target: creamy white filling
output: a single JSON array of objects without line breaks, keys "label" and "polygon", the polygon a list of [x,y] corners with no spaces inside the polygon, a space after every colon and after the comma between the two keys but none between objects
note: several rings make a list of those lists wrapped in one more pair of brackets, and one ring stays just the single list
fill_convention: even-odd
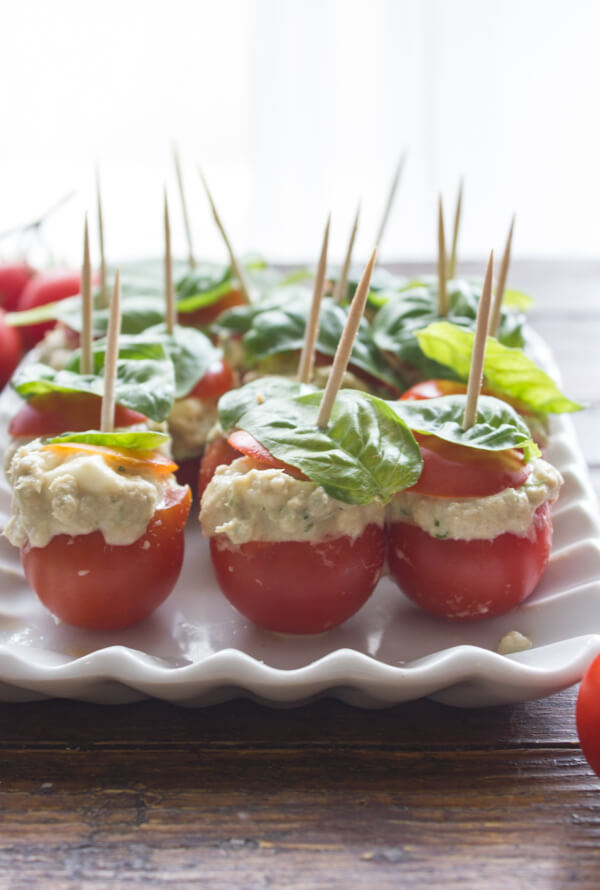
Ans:
[{"label": "creamy white filling", "polygon": [[13,488],[12,515],[4,533],[12,544],[21,548],[28,540],[33,547],[44,547],[56,534],[83,535],[100,530],[108,544],[127,545],[142,537],[155,511],[163,502],[166,489],[177,487],[172,476],[156,477],[149,473],[133,473],[121,468],[109,466],[100,454],[76,452],[66,457],[51,450],[43,450],[41,440],[34,441],[18,449],[7,470],[7,478]]},{"label": "creamy white filling", "polygon": [[384,507],[377,502],[367,505],[350,505],[331,498],[321,487],[312,482],[298,480],[279,469],[257,470],[249,458],[240,458],[230,465],[218,467],[203,496],[200,515],[203,532],[209,537],[219,534],[225,535],[236,545],[252,541],[319,541],[326,537],[348,536],[354,539],[359,536],[367,525],[373,523],[382,526],[384,519]]},{"label": "creamy white filling", "polygon": [[441,539],[467,540],[480,539],[492,539],[507,532],[523,537],[527,536],[532,526],[535,510],[545,502],[552,503],[557,499],[562,477],[558,470],[542,459],[535,459],[531,464],[531,471],[524,485],[518,488],[508,488],[496,494],[485,497],[453,499],[428,496],[406,491],[394,495],[387,509],[387,522],[399,521],[416,525],[432,536]]},{"label": "creamy white filling", "polygon": [[63,370],[74,351],[74,347],[72,341],[68,338],[66,328],[59,324],[45,334],[38,347],[39,361],[49,365],[56,370]]},{"label": "creamy white filling", "polygon": [[168,417],[168,426],[172,441],[172,449],[174,460],[179,461],[200,456],[210,433],[218,418],[216,400],[203,400],[193,397],[176,400]]}]

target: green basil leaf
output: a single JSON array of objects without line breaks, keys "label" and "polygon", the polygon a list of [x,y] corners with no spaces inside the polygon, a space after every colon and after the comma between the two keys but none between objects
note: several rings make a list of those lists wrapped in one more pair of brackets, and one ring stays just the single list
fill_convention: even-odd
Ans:
[{"label": "green basil leaf", "polygon": [[312,481],[322,486],[329,495],[345,503],[366,504],[377,499],[385,503],[397,492],[414,484],[420,476],[422,465],[420,449],[406,425],[383,400],[357,391],[345,390],[338,393],[327,430],[317,428],[317,416],[323,393],[319,392],[289,399],[274,399],[250,409],[239,419],[238,426],[249,433],[277,458],[299,469]]},{"label": "green basil leaf", "polygon": [[534,306],[534,299],[529,295],[521,291],[513,289],[505,289],[503,297],[503,305],[508,308],[525,312]]},{"label": "green basil leaf", "polygon": [[275,309],[284,308],[298,300],[305,300],[311,292],[305,288],[289,286],[291,287],[277,288],[263,298],[251,304],[235,307],[227,311],[214,323],[213,327],[216,332],[222,331],[232,333],[243,334],[249,331],[252,327],[254,320],[264,313]]},{"label": "green basil leaf", "polygon": [[317,387],[280,376],[265,376],[251,382],[237,389],[230,390],[219,399],[218,408],[220,425],[225,433],[233,429],[242,415],[251,408],[274,398],[288,398],[317,391]]},{"label": "green basil leaf", "polygon": [[129,450],[144,451],[154,450],[165,444],[169,438],[167,434],[155,431],[140,431],[131,432],[121,431],[106,432],[90,431],[75,433],[67,433],[45,440],[49,444],[58,444],[71,442],[98,445]]},{"label": "green basil leaf", "polygon": [[[580,410],[584,407],[564,396],[553,380],[519,349],[509,348],[490,337],[487,341],[484,368],[485,384],[498,395],[505,395],[537,413],[566,413]],[[447,322],[437,322],[416,333],[419,344],[425,355],[452,369],[460,380],[468,381],[474,338],[474,332],[458,327]]]},{"label": "green basil leaf", "polygon": [[[137,343],[132,346],[125,342],[120,349],[116,372],[115,394],[117,403],[143,414],[156,422],[162,422],[167,416],[174,400],[175,386],[173,366],[161,344]],[[86,392],[100,396],[104,393],[103,368],[104,364],[104,350],[95,350],[94,355],[94,373],[85,376],[79,373],[79,354],[73,355],[67,368],[57,371],[42,364],[23,365],[15,375],[12,382],[14,388],[24,399],[50,392]]]},{"label": "green basil leaf", "polygon": [[476,422],[468,429],[463,431],[462,424],[467,396],[458,394],[420,401],[400,401],[389,404],[414,432],[435,436],[449,442],[469,447],[491,451],[500,451],[514,448],[523,449],[526,460],[539,456],[540,451],[531,438],[531,434],[526,424],[513,408],[505,402],[490,396],[479,395]]},{"label": "green basil leaf", "polygon": [[[463,279],[455,279],[449,282],[449,311],[445,318],[439,318],[437,303],[437,281],[429,281],[400,292],[395,299],[391,299],[377,312],[373,324],[373,338],[381,350],[394,356],[398,360],[419,369],[424,376],[455,379],[455,374],[447,367],[431,360],[422,351],[415,335],[417,331],[434,322],[445,320],[464,328],[474,330],[481,291],[481,284]],[[506,345],[520,347],[524,346],[523,319],[521,315],[502,311],[499,339]]]}]

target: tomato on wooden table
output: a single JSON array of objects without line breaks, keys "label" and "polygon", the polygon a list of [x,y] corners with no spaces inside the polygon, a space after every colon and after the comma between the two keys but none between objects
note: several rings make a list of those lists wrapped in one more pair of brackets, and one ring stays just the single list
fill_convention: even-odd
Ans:
[{"label": "tomato on wooden table", "polygon": [[600,656],[598,656],[588,668],[582,680],[578,695],[576,709],[576,720],[579,739],[583,752],[588,762],[596,774],[600,777]]},{"label": "tomato on wooden table", "polygon": [[[549,504],[543,504],[536,510],[531,528],[526,536],[504,533],[492,539],[459,540],[434,537],[416,525],[395,520],[387,524],[388,560],[391,576],[408,597],[431,614],[445,618],[475,619],[503,614],[517,605],[533,592],[546,566],[551,549],[552,525]],[[433,436],[417,435],[424,462],[422,476],[409,492],[437,499],[485,498],[509,487],[517,488],[525,482],[530,471],[519,450],[489,452],[450,443]]]},{"label": "tomato on wooden table", "polygon": [[169,595],[177,582],[184,556],[184,528],[190,507],[191,498],[190,489],[167,489],[164,505],[156,511],[142,536],[132,544],[123,546],[107,544],[100,530],[86,535],[57,535],[43,548],[24,546],[21,553],[26,578],[41,601],[51,612],[68,624],[90,630],[116,630],[128,627],[148,617]]}]

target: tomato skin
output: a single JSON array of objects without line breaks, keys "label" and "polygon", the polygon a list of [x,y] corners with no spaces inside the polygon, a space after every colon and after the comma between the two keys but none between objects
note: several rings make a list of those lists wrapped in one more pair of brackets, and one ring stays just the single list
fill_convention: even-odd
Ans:
[{"label": "tomato skin", "polygon": [[[73,393],[52,392],[34,396],[25,402],[10,421],[8,431],[11,436],[21,438],[53,436],[66,432],[77,432],[100,428],[101,408],[101,396],[85,393]],[[139,412],[117,405],[115,411],[115,427],[126,427],[145,422],[147,418]]]},{"label": "tomato skin", "polygon": [[34,270],[26,263],[20,263],[6,264],[0,265],[0,306],[6,311],[12,311],[16,308],[19,298],[25,287],[34,274]]},{"label": "tomato skin", "polygon": [[514,449],[504,451],[494,452],[471,448],[445,441],[434,436],[415,433],[415,437],[420,446],[423,459],[423,469],[418,481],[409,491],[424,495],[449,498],[464,497],[485,497],[499,492],[509,487],[518,488],[527,480],[531,468],[526,463],[521,453]]},{"label": "tomato skin", "polygon": [[217,580],[224,594],[234,607],[258,626],[267,630],[293,634],[319,633],[335,627],[354,615],[369,598],[380,578],[385,556],[385,538],[383,528],[370,523],[355,540],[347,536],[327,538],[317,543],[301,541],[251,542],[236,546],[225,536],[219,535],[210,538],[210,552]]},{"label": "tomato skin", "polygon": [[0,388],[4,386],[10,379],[21,358],[23,351],[21,339],[19,331],[15,328],[6,324],[4,317],[4,310],[0,309]]},{"label": "tomato skin", "polygon": [[197,481],[197,489],[198,499],[201,500],[204,491],[211,480],[218,466],[225,465],[229,465],[235,460],[242,456],[238,450],[231,446],[224,436],[217,436],[207,444],[201,459]]},{"label": "tomato skin", "polygon": [[228,441],[229,445],[233,448],[252,459],[260,469],[281,469],[290,475],[297,479],[307,481],[309,478],[298,469],[276,458],[250,434],[242,430],[236,430],[229,436]]},{"label": "tomato skin", "polygon": [[43,604],[55,615],[68,624],[90,630],[116,630],[128,627],[148,617],[171,593],[179,576],[184,554],[184,540],[183,531],[190,507],[190,489],[172,489],[166,496],[166,505],[155,512],[142,537],[129,546],[108,545],[100,531],[78,536],[59,535],[52,538],[46,547],[38,548],[25,545],[20,552],[26,578]]},{"label": "tomato skin", "polygon": [[600,657],[598,655],[588,668],[581,682],[576,705],[576,718],[577,730],[581,747],[588,762],[598,777],[600,777]]},{"label": "tomato skin", "polygon": [[[30,309],[76,295],[80,293],[80,272],[68,271],[39,274],[35,276],[28,282],[19,299],[17,306],[18,311]],[[46,332],[50,330],[55,326],[56,322],[52,320],[28,326],[22,328],[23,341],[29,349],[42,339]]]},{"label": "tomato skin", "polygon": [[417,383],[404,392],[399,399],[402,401],[417,401],[430,399],[452,394],[465,394],[467,391],[467,385],[462,382],[443,379],[432,379]]},{"label": "tomato skin", "polygon": [[430,614],[444,618],[473,620],[498,616],[508,612],[528,597],[534,590],[546,566],[551,549],[552,525],[549,504],[540,505],[534,516],[532,537],[520,537],[511,533],[502,534],[491,540],[481,539],[467,541],[435,538],[415,525],[394,521],[388,525],[388,561],[391,575],[406,596]]},{"label": "tomato skin", "polygon": [[178,315],[178,323],[184,326],[199,328],[205,327],[213,322],[223,313],[229,309],[238,306],[246,305],[246,301],[241,291],[237,289],[234,289],[209,306],[202,307],[192,312],[185,313],[181,312]]},{"label": "tomato skin", "polygon": [[235,380],[234,374],[230,365],[225,359],[221,358],[216,361],[190,392],[187,396],[204,400],[207,399],[217,399],[234,386]]}]

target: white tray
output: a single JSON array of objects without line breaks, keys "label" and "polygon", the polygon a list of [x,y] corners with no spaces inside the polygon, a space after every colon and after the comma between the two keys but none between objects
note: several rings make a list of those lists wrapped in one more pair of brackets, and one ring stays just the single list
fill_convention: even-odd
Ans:
[{"label": "white tray", "polygon": [[[554,511],[554,545],[549,567],[534,595],[522,606],[503,617],[471,623],[451,623],[425,615],[402,596],[393,583],[384,579],[361,611],[337,630],[313,637],[287,637],[258,630],[232,608],[216,587],[205,542],[193,516],[186,531],[186,555],[182,575],[173,594],[148,621],[118,634],[85,632],[56,621],[41,605],[23,578],[18,551],[2,538],[0,542],[0,701],[26,701],[49,697],[64,697],[102,703],[131,702],[150,696],[189,706],[201,706],[245,696],[275,706],[293,706],[326,694],[363,707],[381,707],[425,696],[462,707],[507,703],[547,696],[578,681],[594,655],[600,652],[600,530],[594,493],[569,419],[555,420],[547,456],[561,471],[566,481]],[[510,630],[519,630],[533,641],[533,649],[509,657],[495,653],[498,640]],[[19,401],[7,390],[0,396],[0,452],[5,447],[7,422]],[[3,479],[0,483],[0,526],[5,527],[11,495]],[[534,350],[548,368],[553,363],[536,337]]]}]

